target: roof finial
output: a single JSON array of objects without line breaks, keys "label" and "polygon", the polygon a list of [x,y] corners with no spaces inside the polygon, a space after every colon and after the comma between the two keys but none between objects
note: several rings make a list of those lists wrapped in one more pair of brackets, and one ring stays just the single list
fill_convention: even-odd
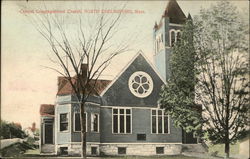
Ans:
[{"label": "roof finial", "polygon": [[190,20],[192,20],[192,17],[190,13],[188,13],[187,19]]}]

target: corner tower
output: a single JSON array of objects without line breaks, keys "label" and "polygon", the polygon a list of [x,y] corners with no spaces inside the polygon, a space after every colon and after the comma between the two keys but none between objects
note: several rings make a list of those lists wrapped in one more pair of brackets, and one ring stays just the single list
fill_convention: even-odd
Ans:
[{"label": "corner tower", "polygon": [[170,56],[172,52],[172,46],[173,48],[175,42],[179,39],[181,29],[187,18],[181,9],[176,1],[177,0],[170,0],[158,24],[156,21],[154,28],[153,34],[154,42],[154,60],[156,68],[157,68],[161,75],[165,80],[169,79],[170,75]]}]

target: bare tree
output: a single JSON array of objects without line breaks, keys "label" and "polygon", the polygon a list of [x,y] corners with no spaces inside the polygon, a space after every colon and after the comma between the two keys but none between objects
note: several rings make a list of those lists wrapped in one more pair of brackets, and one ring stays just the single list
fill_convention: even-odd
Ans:
[{"label": "bare tree", "polygon": [[[114,40],[118,37],[115,37],[120,30],[120,25],[123,7],[119,13],[109,14],[94,13],[88,15],[87,19],[83,19],[83,14],[79,14],[76,19],[66,19],[64,14],[37,14],[34,16],[29,18],[37,30],[47,41],[51,47],[54,58],[50,58],[51,61],[59,67],[46,67],[55,71],[65,78],[70,84],[73,89],[74,94],[77,98],[79,104],[81,127],[82,157],[86,158],[86,123],[84,115],[85,108],[85,104],[89,97],[94,93],[97,93],[95,89],[97,81],[102,73],[108,66],[114,57],[129,50],[129,43],[123,41],[120,43]],[[85,65],[87,72],[82,72],[83,62]],[[71,29],[67,29],[67,27],[71,27]]]}]

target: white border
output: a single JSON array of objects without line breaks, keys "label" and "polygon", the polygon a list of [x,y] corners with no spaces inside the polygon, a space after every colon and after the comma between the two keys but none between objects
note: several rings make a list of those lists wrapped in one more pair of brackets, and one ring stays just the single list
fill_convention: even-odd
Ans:
[{"label": "white border", "polygon": [[163,78],[159,73],[157,70],[147,58],[141,50],[130,60],[130,61],[122,70],[112,81],[102,92],[100,95],[102,97],[107,91],[118,79],[125,71],[132,63],[139,55],[141,55],[145,58],[146,62],[150,65],[154,72],[157,74],[164,84],[166,84],[165,80]]}]

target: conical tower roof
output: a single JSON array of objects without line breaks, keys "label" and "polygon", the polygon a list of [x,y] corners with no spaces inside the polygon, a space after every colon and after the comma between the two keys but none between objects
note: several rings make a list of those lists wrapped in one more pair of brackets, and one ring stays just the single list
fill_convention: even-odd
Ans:
[{"label": "conical tower roof", "polygon": [[164,12],[163,17],[169,17],[170,21],[170,23],[181,24],[185,23],[186,19],[186,17],[182,10],[178,4],[176,0],[170,0]]}]

